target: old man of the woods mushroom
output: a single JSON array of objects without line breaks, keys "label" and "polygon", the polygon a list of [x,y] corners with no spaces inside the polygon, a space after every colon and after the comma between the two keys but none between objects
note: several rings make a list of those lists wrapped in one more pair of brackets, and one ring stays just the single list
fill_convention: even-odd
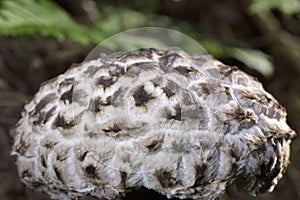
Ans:
[{"label": "old man of the woods mushroom", "polygon": [[27,104],[20,120],[15,129],[13,152],[17,159],[18,171],[22,181],[29,187],[48,193],[53,199],[72,199],[83,196],[92,196],[102,199],[113,199],[122,197],[129,191],[143,187],[151,189],[170,197],[212,200],[222,196],[229,185],[238,183],[239,189],[253,195],[262,192],[271,191],[283,175],[289,162],[290,143],[295,133],[286,123],[286,111],[262,86],[256,79],[241,71],[237,67],[227,66],[205,54],[191,55],[179,49],[159,50],[148,48],[132,52],[121,52],[103,55],[98,58],[72,67],[64,73],[44,83],[31,101]]}]

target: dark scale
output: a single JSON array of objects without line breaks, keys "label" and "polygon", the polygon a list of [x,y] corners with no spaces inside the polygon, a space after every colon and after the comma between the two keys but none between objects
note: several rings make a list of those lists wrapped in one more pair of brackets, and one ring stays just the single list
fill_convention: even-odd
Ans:
[{"label": "dark scale", "polygon": [[33,117],[32,118],[34,119],[33,122],[34,125],[39,125],[46,124],[53,115],[54,117],[54,113],[57,107],[56,105],[54,106],[47,111],[41,111],[38,113]]},{"label": "dark scale", "polygon": [[44,155],[41,155],[41,165],[46,168],[47,168],[47,165],[46,160]]},{"label": "dark scale", "polygon": [[114,67],[113,65],[109,71],[109,75],[112,77],[118,77],[122,76],[125,72],[124,68],[120,66],[116,65]]},{"label": "dark scale", "polygon": [[98,85],[102,85],[104,89],[108,88],[109,87],[115,83],[116,79],[115,77],[107,76],[102,76],[98,79],[97,84]]},{"label": "dark scale", "polygon": [[110,96],[108,97],[104,100],[100,97],[96,97],[96,98],[90,101],[89,106],[89,110],[93,112],[99,112],[104,108],[102,107],[108,106],[112,104],[112,97]]},{"label": "dark scale", "polygon": [[232,75],[232,73],[238,70],[238,67],[234,66],[222,65],[217,66],[219,67],[219,73],[225,76],[226,77]]},{"label": "dark scale", "polygon": [[63,178],[62,180],[61,174],[58,168],[57,167],[53,167],[54,171],[56,175],[57,179],[63,183]]},{"label": "dark scale", "polygon": [[167,85],[163,87],[162,88],[163,91],[169,99],[171,97],[175,95],[176,95],[178,89],[176,83],[169,81],[168,81]]},{"label": "dark scale", "polygon": [[92,165],[90,165],[86,167],[85,170],[88,175],[91,176],[95,175],[96,171],[96,168]]},{"label": "dark scale", "polygon": [[73,84],[72,87],[61,95],[60,100],[61,100],[66,104],[67,102],[72,103],[73,101],[73,96],[74,90],[73,92],[74,86]]},{"label": "dark scale", "polygon": [[176,180],[176,177],[173,177],[172,172],[162,169],[158,170],[156,170],[155,175],[162,186],[163,187],[165,188],[172,187],[176,186],[179,182],[180,181]]},{"label": "dark scale", "polygon": [[74,127],[76,124],[74,119],[70,120],[71,121],[66,121],[63,115],[62,117],[60,114],[58,114],[53,124],[55,128],[56,127],[61,127],[67,129]]},{"label": "dark scale", "polygon": [[197,186],[195,187],[200,186],[206,184],[204,178],[205,178],[205,174],[207,170],[207,165],[205,164],[201,165],[195,165],[195,179],[194,186]]},{"label": "dark scale", "polygon": [[59,88],[58,89],[59,91],[64,88],[74,84],[75,83],[75,79],[73,78],[68,78],[59,83]]},{"label": "dark scale", "polygon": [[145,106],[149,100],[150,101],[152,99],[156,98],[154,97],[150,94],[149,94],[144,90],[144,86],[139,87],[134,93],[133,96],[135,101],[135,105],[138,106]]},{"label": "dark scale", "polygon": [[41,111],[46,105],[51,103],[56,97],[54,93],[50,93],[38,102],[35,107],[34,113],[37,113]]},{"label": "dark scale", "polygon": [[160,149],[162,145],[162,141],[161,138],[157,138],[159,139],[155,139],[151,141],[149,141],[151,142],[145,145],[145,147],[150,151],[148,152],[153,152]]},{"label": "dark scale", "polygon": [[122,130],[121,129],[115,122],[112,126],[105,128],[101,129],[105,132],[112,132],[116,133]]},{"label": "dark scale", "polygon": [[163,87],[162,89],[168,98],[169,98],[174,95],[175,95],[175,91],[174,93],[169,87]]},{"label": "dark scale", "polygon": [[170,119],[181,121],[181,109],[180,105],[176,105],[174,108],[175,112],[174,114],[171,112],[167,110],[167,119],[171,120]]},{"label": "dark scale", "polygon": [[48,149],[52,149],[54,146],[58,144],[58,141],[56,141],[48,139],[49,140],[47,140],[43,142],[41,142],[41,145],[46,148]]},{"label": "dark scale", "polygon": [[197,72],[195,69],[184,66],[178,66],[175,68],[174,69],[180,73],[180,74],[188,77],[190,74],[190,73],[195,72]]}]

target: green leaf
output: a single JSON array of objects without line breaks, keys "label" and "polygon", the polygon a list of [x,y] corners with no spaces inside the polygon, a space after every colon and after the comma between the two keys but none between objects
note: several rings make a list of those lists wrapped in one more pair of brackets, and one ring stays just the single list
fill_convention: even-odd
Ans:
[{"label": "green leaf", "polygon": [[274,70],[274,68],[272,62],[270,61],[270,57],[266,54],[258,50],[249,49],[235,48],[231,48],[231,53],[233,57],[247,65],[249,67],[254,69],[259,72],[263,75],[267,77],[272,75]]},{"label": "green leaf", "polygon": [[210,39],[206,39],[199,42],[204,48],[207,52],[213,55],[218,58],[222,58],[223,57],[228,56],[228,48],[220,42],[219,42],[215,40]]},{"label": "green leaf", "polygon": [[267,10],[276,9],[287,15],[292,14],[299,13],[300,11],[300,1],[298,0],[252,0],[252,2],[249,8],[250,13],[254,14],[262,11]]},{"label": "green leaf", "polygon": [[4,0],[1,2],[0,13],[0,34],[7,35],[17,35],[39,33],[44,36],[52,36],[60,40],[64,39],[66,35],[78,42],[85,44],[89,42],[89,33],[87,29],[74,21],[68,14],[67,12],[62,9],[54,3],[48,0],[13,0],[15,1],[8,0]]}]

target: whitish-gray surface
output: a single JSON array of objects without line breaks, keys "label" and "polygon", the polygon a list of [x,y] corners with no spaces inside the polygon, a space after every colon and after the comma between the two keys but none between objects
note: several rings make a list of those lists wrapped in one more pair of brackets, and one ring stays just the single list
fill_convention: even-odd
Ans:
[{"label": "whitish-gray surface", "polygon": [[270,94],[266,92],[258,81],[234,67],[227,66],[207,55],[189,55],[177,49],[162,51],[151,49],[145,49],[135,53],[129,52],[116,53],[71,67],[67,72],[43,84],[33,100],[26,105],[21,119],[16,126],[13,153],[17,158],[18,171],[22,180],[26,185],[46,192],[55,199],[68,199],[86,195],[109,199],[118,198],[129,190],[143,186],[153,189],[169,197],[215,199],[224,193],[228,185],[237,182],[241,189],[251,194],[272,190],[284,173],[289,162],[289,151],[290,140],[295,134],[286,123],[286,111]]}]

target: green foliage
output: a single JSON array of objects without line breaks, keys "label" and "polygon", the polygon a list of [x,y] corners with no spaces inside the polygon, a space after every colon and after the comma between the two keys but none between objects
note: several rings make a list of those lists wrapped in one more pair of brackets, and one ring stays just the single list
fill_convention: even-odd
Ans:
[{"label": "green foliage", "polygon": [[232,48],[231,51],[232,51],[231,55],[238,60],[243,62],[244,63],[249,67],[254,69],[262,74],[262,75],[267,76],[271,76],[273,73],[273,66],[270,60],[270,56],[269,56],[262,52],[258,50],[249,49],[241,48]]},{"label": "green foliage", "polygon": [[253,0],[249,8],[251,13],[256,13],[260,12],[264,10],[277,9],[283,13],[286,14],[292,14],[299,13],[300,11],[300,1],[298,0]]},{"label": "green foliage", "polygon": [[65,35],[67,35],[73,39],[82,43],[87,43],[89,39],[88,32],[86,28],[73,21],[71,17],[65,11],[55,4],[50,1],[44,0],[40,0],[36,1],[32,0],[16,0],[12,1],[8,0],[4,0],[1,4],[0,17],[0,34],[7,35],[15,35],[28,34],[39,33],[44,36],[51,36],[55,37],[60,40],[64,39]]},{"label": "green foliage", "polygon": [[214,55],[215,57],[220,58],[228,56],[230,56],[230,50],[224,45],[222,43],[215,40],[209,39],[204,40],[200,41],[200,43],[208,52],[209,53]]},{"label": "green foliage", "polygon": [[[219,58],[231,56],[255,69],[264,75],[269,76],[272,72],[272,64],[266,55],[259,51],[254,49],[247,49],[233,48],[217,41],[216,38],[208,38],[204,39],[200,36],[198,31],[191,25],[187,23],[174,20],[164,16],[143,13],[120,7],[105,6],[101,8],[102,15],[101,19],[94,21],[91,27],[84,26],[73,20],[69,14],[59,6],[53,2],[48,0],[2,0],[0,5],[0,35],[7,35],[14,36],[28,34],[34,34],[38,33],[46,37],[51,36],[63,41],[67,37],[82,44],[93,43],[97,44],[105,39],[123,31],[137,27],[150,26],[170,27],[171,29],[188,31],[188,35],[193,35],[196,40],[210,53]],[[285,5],[284,0],[253,0],[251,7],[252,12],[257,12],[263,9],[278,8],[285,9],[285,12],[294,12],[300,8],[300,2],[298,6],[295,0],[286,0],[288,2],[294,2],[293,10]],[[128,45],[123,49],[129,49],[136,44],[153,45],[160,46],[154,41],[150,40],[146,40],[142,37],[135,36],[134,38],[124,38],[116,45]]]},{"label": "green foliage", "polygon": [[[90,42],[98,43],[104,39],[123,30],[140,26],[145,23],[145,16],[140,13],[126,9],[115,9],[111,7],[107,7],[104,9],[104,13],[118,13],[109,15],[106,18],[96,21],[93,27],[88,28],[74,21],[67,12],[54,3],[48,0],[4,0],[1,2],[0,13],[0,34],[5,35],[10,35],[14,36],[26,34],[33,34],[38,33],[44,36],[52,36],[62,41],[67,36],[82,44],[86,44]],[[131,20],[125,20],[127,19],[133,19]]]},{"label": "green foliage", "polygon": [[[145,26],[147,22],[146,16],[144,14],[129,9],[123,8],[118,8],[107,6],[103,8],[103,13],[104,17],[101,19],[94,22],[94,26],[90,29],[90,31],[95,33],[96,32],[101,33],[105,39],[109,37],[122,31],[138,27]],[[95,42],[99,42],[99,39],[95,38]]]}]

